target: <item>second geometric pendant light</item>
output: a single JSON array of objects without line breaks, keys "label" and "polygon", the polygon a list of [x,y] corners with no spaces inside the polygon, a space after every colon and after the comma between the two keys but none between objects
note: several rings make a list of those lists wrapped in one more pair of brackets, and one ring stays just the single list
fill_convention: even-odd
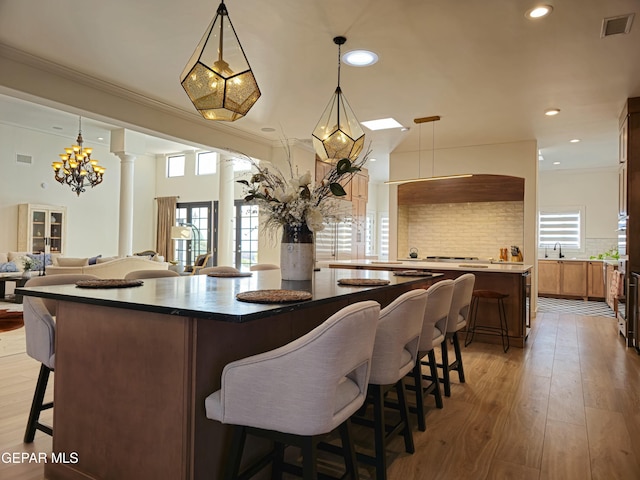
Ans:
[{"label": "second geometric pendant light", "polygon": [[341,47],[346,41],[345,37],[340,36],[333,39],[334,43],[338,45],[338,85],[333,96],[324,111],[312,134],[312,139],[316,153],[321,160],[329,162],[336,162],[342,158],[346,158],[352,161],[356,159],[363,149],[365,136],[360,124],[342,92],[340,85]]}]

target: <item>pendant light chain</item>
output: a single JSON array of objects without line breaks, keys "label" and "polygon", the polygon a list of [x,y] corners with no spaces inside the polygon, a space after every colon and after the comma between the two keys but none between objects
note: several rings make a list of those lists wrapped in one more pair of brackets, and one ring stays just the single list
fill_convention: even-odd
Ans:
[{"label": "pendant light chain", "polygon": [[[341,96],[340,78],[341,78],[341,42],[336,42],[338,45],[338,77],[337,88],[336,92],[338,96]],[[341,126],[340,120],[341,120],[340,116],[341,110],[341,101],[337,101],[337,124]]]}]

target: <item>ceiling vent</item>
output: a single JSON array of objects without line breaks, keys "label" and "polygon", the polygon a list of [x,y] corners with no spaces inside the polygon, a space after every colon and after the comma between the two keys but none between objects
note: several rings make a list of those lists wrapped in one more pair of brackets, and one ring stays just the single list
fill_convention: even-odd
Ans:
[{"label": "ceiling vent", "polygon": [[16,162],[22,164],[31,165],[32,163],[32,156],[27,155],[17,154],[16,157]]},{"label": "ceiling vent", "polygon": [[632,12],[631,14],[607,18],[603,19],[601,38],[607,37],[612,35],[623,34],[627,34],[630,32],[634,16]]}]

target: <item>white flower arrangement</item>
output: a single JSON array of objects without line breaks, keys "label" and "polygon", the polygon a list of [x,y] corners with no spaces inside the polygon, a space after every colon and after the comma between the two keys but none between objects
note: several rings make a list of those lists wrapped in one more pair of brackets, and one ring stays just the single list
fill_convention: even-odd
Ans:
[{"label": "white flower arrangement", "polygon": [[346,196],[346,192],[341,184],[348,184],[355,173],[361,170],[367,159],[370,152],[353,162],[345,158],[338,161],[325,177],[315,184],[309,171],[300,176],[294,174],[289,150],[287,160],[289,171],[288,179],[276,165],[260,163],[243,154],[257,172],[252,175],[250,180],[237,180],[248,188],[244,201],[256,203],[267,218],[265,228],[274,230],[280,227],[306,227],[312,232],[318,232],[324,229],[324,222],[331,220],[344,220],[337,217],[336,197]]},{"label": "white flower arrangement", "polygon": [[23,270],[26,271],[31,271],[36,269],[37,267],[37,262],[33,259],[31,257],[25,256],[22,258]]}]

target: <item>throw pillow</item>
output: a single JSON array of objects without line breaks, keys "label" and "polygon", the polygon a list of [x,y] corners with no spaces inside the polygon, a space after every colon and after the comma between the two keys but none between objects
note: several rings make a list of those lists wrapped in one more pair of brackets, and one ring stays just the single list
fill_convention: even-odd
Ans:
[{"label": "throw pillow", "polygon": [[[33,271],[35,271],[42,270],[43,266],[43,258],[44,254],[27,254],[28,257],[32,259],[34,263],[31,269]],[[47,263],[46,258],[45,256],[45,265],[49,265],[52,263]],[[49,262],[51,261],[50,259],[50,255],[48,255],[49,257]]]},{"label": "throw pillow", "polygon": [[1,263],[0,264],[0,272],[4,273],[9,272],[18,272],[18,268],[16,266],[14,262],[3,262]]},{"label": "throw pillow", "polygon": [[65,267],[77,267],[84,266],[88,265],[88,258],[83,258],[63,257],[59,257],[57,261],[58,261],[58,266]]},{"label": "throw pillow", "polygon": [[97,264],[97,260],[103,256],[101,254],[96,256],[88,258],[88,265],[93,265]]},{"label": "throw pillow", "polygon": [[27,252],[10,252],[9,251],[8,256],[9,261],[14,263],[18,270],[20,272],[24,271],[24,260],[29,257],[27,256]]}]

